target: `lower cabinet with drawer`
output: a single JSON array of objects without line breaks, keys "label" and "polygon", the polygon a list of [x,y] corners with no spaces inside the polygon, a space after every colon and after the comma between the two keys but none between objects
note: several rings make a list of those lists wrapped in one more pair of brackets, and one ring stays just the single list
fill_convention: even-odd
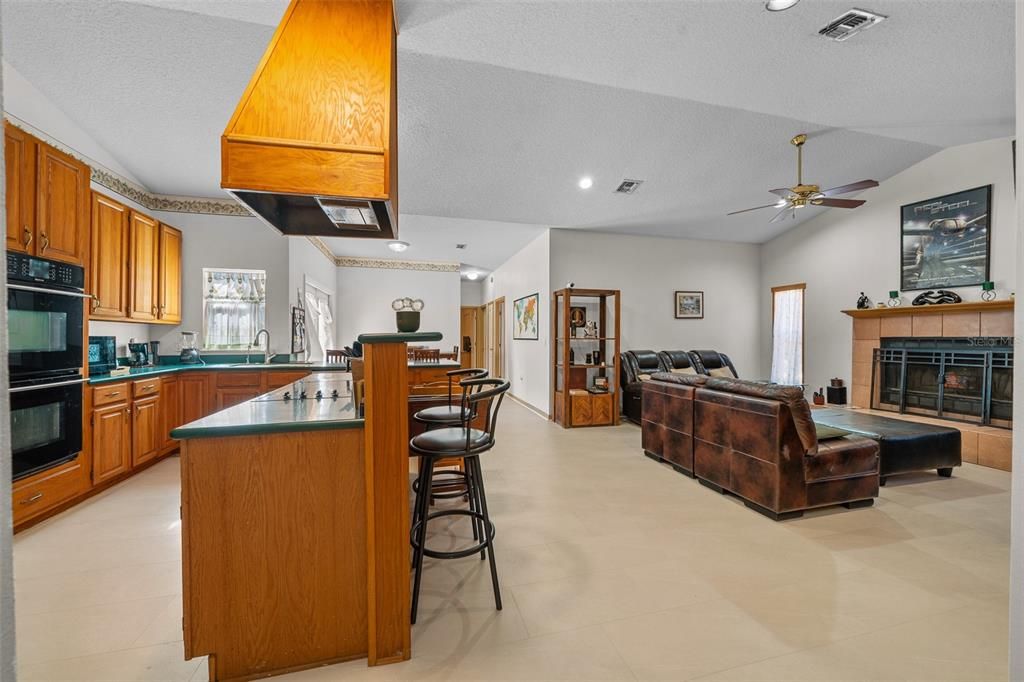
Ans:
[{"label": "lower cabinet with drawer", "polygon": [[16,527],[85,492],[87,485],[87,480],[79,458],[40,473],[15,482],[12,491],[13,523]]}]

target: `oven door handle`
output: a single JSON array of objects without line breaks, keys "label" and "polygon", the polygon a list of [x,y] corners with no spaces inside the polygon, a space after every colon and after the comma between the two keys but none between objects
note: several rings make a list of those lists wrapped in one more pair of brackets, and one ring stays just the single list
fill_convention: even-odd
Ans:
[{"label": "oven door handle", "polygon": [[40,293],[60,295],[79,298],[88,299],[94,298],[91,294],[32,286],[17,284],[8,284],[6,288],[16,290]]},{"label": "oven door handle", "polygon": [[52,383],[40,384],[19,387],[9,388],[10,393],[22,392],[60,387],[86,383],[88,380],[86,377],[77,379]]}]

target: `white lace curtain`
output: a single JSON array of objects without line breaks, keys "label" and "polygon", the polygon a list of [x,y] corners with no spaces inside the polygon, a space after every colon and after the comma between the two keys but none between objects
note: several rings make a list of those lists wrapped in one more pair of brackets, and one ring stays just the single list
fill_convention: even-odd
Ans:
[{"label": "white lace curtain", "polygon": [[804,287],[773,291],[773,349],[771,373],[771,380],[776,383],[787,385],[803,385],[803,323]]},{"label": "white lace curtain", "polygon": [[305,294],[307,318],[307,343],[310,360],[325,360],[325,351],[335,347],[334,334],[334,321],[330,306],[330,295],[316,287],[307,284]]},{"label": "white lace curtain", "polygon": [[[208,349],[245,350],[254,339],[257,331],[266,326],[266,271],[222,270],[204,269],[203,328],[203,348]],[[260,344],[265,343],[261,337]]]}]

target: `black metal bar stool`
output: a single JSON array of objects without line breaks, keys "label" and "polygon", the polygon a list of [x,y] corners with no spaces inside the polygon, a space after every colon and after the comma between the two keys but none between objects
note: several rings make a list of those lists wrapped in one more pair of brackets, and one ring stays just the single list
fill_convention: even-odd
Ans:
[{"label": "black metal bar stool", "polygon": [[[413,419],[425,425],[427,430],[435,428],[459,426],[470,412],[467,397],[474,389],[479,390],[477,386],[465,382],[488,377],[488,370],[480,368],[464,368],[446,372],[448,383],[447,404],[430,407],[414,413]],[[442,488],[443,491],[432,492],[431,502],[436,499],[451,499],[469,496],[466,473],[460,470],[442,469],[434,472],[432,489]],[[460,378],[461,394],[457,403],[453,399],[454,380]],[[413,492],[419,494],[419,479],[413,482]],[[418,520],[414,512],[413,522]]]},{"label": "black metal bar stool", "polygon": [[[411,618],[412,624],[416,622],[424,556],[441,559],[463,558],[479,553],[482,559],[489,559],[496,609],[501,610],[502,606],[493,546],[495,525],[490,521],[479,455],[493,448],[495,440],[494,436],[498,412],[505,393],[509,390],[510,383],[502,378],[464,380],[462,385],[476,388],[475,393],[464,389],[464,400],[468,408],[458,427],[448,427],[427,431],[413,438],[410,443],[411,450],[422,458],[410,540],[414,551],[414,581]],[[463,461],[470,509],[446,509],[429,513],[435,461],[448,458],[459,458]],[[476,543],[470,547],[449,552],[427,549],[426,544],[426,525],[432,520],[455,516],[470,517]],[[473,428],[470,423],[482,411],[484,415],[483,429]]]}]

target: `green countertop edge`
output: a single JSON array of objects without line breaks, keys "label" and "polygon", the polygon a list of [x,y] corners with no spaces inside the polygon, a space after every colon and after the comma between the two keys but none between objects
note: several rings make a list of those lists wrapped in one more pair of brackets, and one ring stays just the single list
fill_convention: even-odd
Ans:
[{"label": "green countertop edge", "polygon": [[88,384],[93,385],[139,379],[172,373],[195,371],[282,371],[286,370],[295,371],[309,370],[311,372],[341,372],[348,371],[341,365],[294,365],[282,364],[278,366],[256,366],[220,365],[209,363],[205,365],[174,365],[147,367],[143,371],[121,376],[102,375],[89,378]]},{"label": "green countertop edge", "polygon": [[428,332],[400,333],[397,332],[393,333],[382,333],[362,334],[357,337],[358,341],[363,344],[397,343],[412,342],[434,342],[442,340],[443,336],[440,332]]},{"label": "green countertop edge", "polygon": [[206,437],[221,437],[261,435],[277,433],[288,433],[359,428],[363,428],[365,420],[361,419],[289,422],[231,427],[200,427],[194,428],[180,427],[171,431],[170,436],[177,440],[183,440]]}]

